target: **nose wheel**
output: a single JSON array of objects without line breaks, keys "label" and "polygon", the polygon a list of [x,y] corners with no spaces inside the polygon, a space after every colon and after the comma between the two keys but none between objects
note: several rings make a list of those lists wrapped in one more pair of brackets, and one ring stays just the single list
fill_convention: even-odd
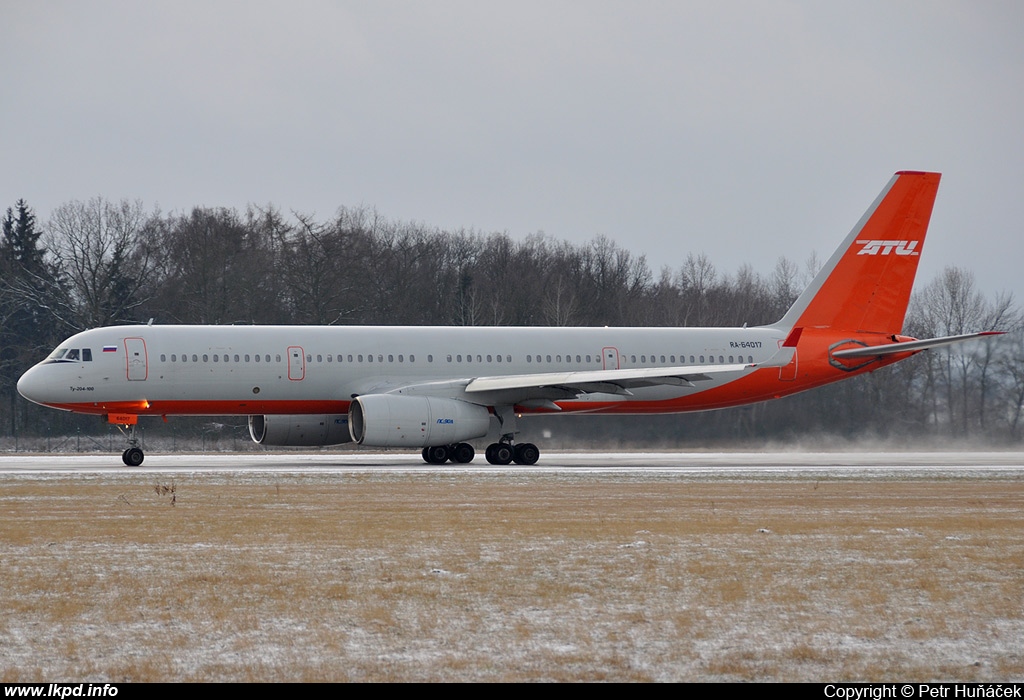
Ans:
[{"label": "nose wheel", "polygon": [[142,449],[137,447],[131,447],[126,449],[122,455],[122,459],[125,465],[133,467],[136,467],[141,465],[144,459],[144,454]]},{"label": "nose wheel", "polygon": [[123,426],[119,424],[117,427],[126,437],[128,444],[128,448],[122,453],[122,460],[126,466],[135,467],[140,466],[144,460],[144,453],[140,446],[141,443],[136,434],[136,424],[127,424]]}]

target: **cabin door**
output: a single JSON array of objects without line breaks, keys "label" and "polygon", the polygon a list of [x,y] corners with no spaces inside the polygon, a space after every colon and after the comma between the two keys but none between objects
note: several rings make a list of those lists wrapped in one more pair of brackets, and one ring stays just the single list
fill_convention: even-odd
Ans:
[{"label": "cabin door", "polygon": [[288,354],[288,376],[290,380],[297,381],[304,379],[305,371],[305,363],[304,352],[302,348],[298,346],[289,346],[287,350]]},{"label": "cabin door", "polygon": [[125,344],[127,367],[127,379],[130,381],[143,381],[147,379],[148,374],[147,355],[145,341],[141,338],[126,338],[124,342]]},{"label": "cabin door", "polygon": [[619,369],[619,355],[616,347],[606,347],[602,349],[603,365],[603,369],[610,370],[615,369]]}]

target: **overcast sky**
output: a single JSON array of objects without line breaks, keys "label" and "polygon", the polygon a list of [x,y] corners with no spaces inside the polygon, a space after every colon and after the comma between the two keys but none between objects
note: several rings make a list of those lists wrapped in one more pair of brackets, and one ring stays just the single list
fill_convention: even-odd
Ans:
[{"label": "overcast sky", "polygon": [[1024,254],[1024,3],[972,1],[730,2],[386,1],[0,1],[0,155],[0,207],[24,197],[44,222],[54,207],[77,198],[141,199],[147,208],[179,213],[197,206],[244,208],[251,202],[329,219],[339,206],[368,206],[386,217],[454,230],[500,231],[519,239],[537,231],[581,244],[601,234],[647,259],[652,269],[679,268],[688,252],[705,252],[720,270],[732,274],[745,262],[768,274],[781,254],[802,264],[813,250],[826,259],[896,170],[935,170],[944,173],[917,286],[951,264],[972,270],[984,292],[1010,291],[1024,303],[1020,271]]}]

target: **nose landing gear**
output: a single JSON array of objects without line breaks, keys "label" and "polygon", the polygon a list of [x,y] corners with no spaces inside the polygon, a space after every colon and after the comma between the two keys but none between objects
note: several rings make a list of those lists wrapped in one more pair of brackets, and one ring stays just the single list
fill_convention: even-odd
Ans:
[{"label": "nose landing gear", "polygon": [[135,467],[140,466],[144,460],[144,453],[141,447],[141,440],[136,436],[136,431],[138,416],[134,415],[120,415],[114,416],[108,416],[108,421],[116,425],[121,432],[125,435],[128,443],[128,447],[122,454],[122,460],[126,466]]}]

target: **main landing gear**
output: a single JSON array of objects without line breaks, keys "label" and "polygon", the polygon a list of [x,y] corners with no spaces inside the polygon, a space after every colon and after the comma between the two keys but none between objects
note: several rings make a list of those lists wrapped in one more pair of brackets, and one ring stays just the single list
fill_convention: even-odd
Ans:
[{"label": "main landing gear", "polygon": [[489,463],[497,465],[506,465],[512,462],[522,465],[533,465],[538,461],[540,453],[536,445],[529,443],[512,444],[511,442],[502,441],[488,446],[485,452],[486,459]]},{"label": "main landing gear", "polygon": [[[538,461],[540,453],[536,445],[529,443],[513,444],[505,439],[500,442],[491,444],[486,448],[485,455],[488,462],[495,465],[506,465],[514,462],[521,465],[533,465]],[[455,463],[466,464],[470,463],[475,457],[475,451],[471,444],[465,443],[425,447],[422,451],[423,460],[430,464],[443,464],[448,461]]]}]

